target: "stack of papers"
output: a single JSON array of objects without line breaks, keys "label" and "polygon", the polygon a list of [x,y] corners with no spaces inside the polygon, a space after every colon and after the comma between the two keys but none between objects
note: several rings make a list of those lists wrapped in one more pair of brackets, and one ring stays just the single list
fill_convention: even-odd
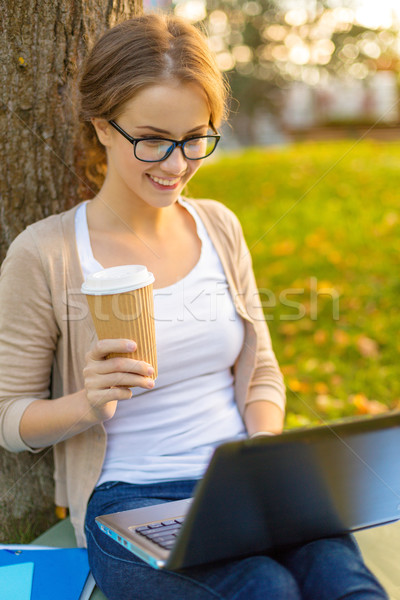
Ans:
[{"label": "stack of papers", "polygon": [[0,580],[1,600],[55,600],[85,600],[89,598],[94,587],[94,581],[91,575],[89,577],[89,567],[86,549],[80,548],[48,548],[40,546],[2,545],[0,549]]}]

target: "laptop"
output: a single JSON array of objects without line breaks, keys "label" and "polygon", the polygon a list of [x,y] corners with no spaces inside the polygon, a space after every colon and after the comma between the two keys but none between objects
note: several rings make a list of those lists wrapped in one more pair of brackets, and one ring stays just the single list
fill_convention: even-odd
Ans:
[{"label": "laptop", "polygon": [[204,476],[197,485],[192,498],[100,516],[95,520],[102,531],[156,569],[178,570],[219,560],[281,550],[316,539],[360,530],[400,519],[400,411],[373,417],[354,418],[322,426],[286,431],[279,435],[223,443],[215,451]]}]

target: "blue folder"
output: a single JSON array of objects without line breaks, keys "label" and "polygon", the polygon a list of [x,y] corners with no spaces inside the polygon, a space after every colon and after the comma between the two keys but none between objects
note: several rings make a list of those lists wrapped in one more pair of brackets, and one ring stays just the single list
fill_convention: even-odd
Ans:
[{"label": "blue folder", "polygon": [[0,566],[0,596],[2,600],[31,600],[31,592],[33,577],[34,563],[29,562],[16,565]]},{"label": "blue folder", "polygon": [[[45,600],[79,600],[82,591],[89,573],[89,567],[86,548],[15,550],[11,548],[0,550],[0,581],[7,581],[7,588],[15,594],[9,598],[14,600],[18,599]],[[27,591],[31,585],[31,594],[27,597]]]}]

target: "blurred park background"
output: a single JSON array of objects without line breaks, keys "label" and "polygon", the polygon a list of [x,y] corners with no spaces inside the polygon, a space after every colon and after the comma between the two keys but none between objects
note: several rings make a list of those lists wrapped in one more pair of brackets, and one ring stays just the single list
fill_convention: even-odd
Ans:
[{"label": "blurred park background", "polygon": [[295,139],[323,139],[362,134],[373,126],[370,136],[392,139],[397,136],[399,120],[398,91],[398,78],[400,47],[400,3],[395,0],[248,0],[167,0],[144,0],[145,9],[157,8],[183,15],[206,29],[220,69],[227,74],[235,100],[232,104],[231,129],[224,130],[224,143],[229,146],[282,143]]},{"label": "blurred park background", "polygon": [[[189,193],[195,197],[213,197],[225,203],[239,216],[251,251],[262,303],[288,390],[287,427],[314,424],[350,415],[373,414],[400,408],[399,330],[400,314],[398,310],[400,238],[399,169],[400,162],[399,109],[400,5],[397,0],[332,0],[323,2],[316,0],[182,0],[176,3],[164,2],[162,8],[186,16],[206,29],[221,69],[225,72],[233,91],[230,123],[222,129],[223,140],[214,162],[203,167],[190,185]],[[148,0],[146,10],[154,8]]]}]

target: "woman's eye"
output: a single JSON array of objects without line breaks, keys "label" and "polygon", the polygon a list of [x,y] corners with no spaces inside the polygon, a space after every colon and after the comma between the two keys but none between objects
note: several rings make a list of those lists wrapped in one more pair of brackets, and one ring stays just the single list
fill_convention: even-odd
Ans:
[{"label": "woman's eye", "polygon": [[195,139],[189,139],[186,143],[186,144],[191,146],[195,146],[201,143],[202,140],[198,138],[193,138]]},{"label": "woman's eye", "polygon": [[186,147],[192,149],[203,147],[204,143],[205,145],[205,140],[202,138],[198,138],[196,139],[188,140],[186,143]]},{"label": "woman's eye", "polygon": [[167,140],[159,139],[144,139],[144,144],[145,142],[147,146],[157,147],[158,146],[169,145],[169,142],[165,141]]}]

